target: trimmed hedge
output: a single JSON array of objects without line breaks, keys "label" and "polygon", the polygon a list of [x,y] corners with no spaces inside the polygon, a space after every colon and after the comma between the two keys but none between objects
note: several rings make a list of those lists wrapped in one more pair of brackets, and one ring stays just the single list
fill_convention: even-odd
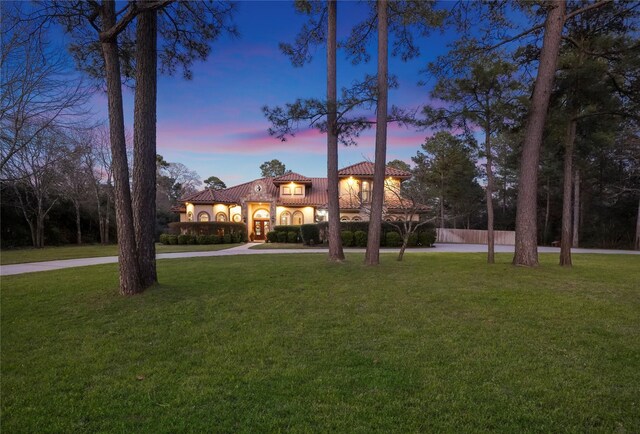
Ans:
[{"label": "trimmed hedge", "polygon": [[397,232],[388,232],[386,235],[386,243],[388,247],[400,247],[402,244],[402,239],[401,235]]},{"label": "trimmed hedge", "polygon": [[304,224],[300,226],[300,233],[303,243],[307,245],[314,245],[320,243],[320,232],[317,224]]},{"label": "trimmed hedge", "polygon": [[[426,224],[419,227],[416,232],[410,235],[408,245],[411,247],[417,246],[428,247],[432,246],[435,241],[436,235],[433,224]],[[365,221],[356,222],[350,221],[348,222],[340,222],[341,234],[343,239],[343,246],[348,247],[353,245],[357,242],[355,238],[355,233],[360,231],[368,233],[369,222]],[[396,247],[387,243],[387,234],[392,233],[396,233],[400,238],[400,246],[402,242],[402,236],[398,235],[398,230],[396,226],[388,222],[383,222],[381,226],[381,246]],[[328,234],[328,222],[322,222],[317,224],[320,235],[320,241],[324,243],[327,242]],[[343,232],[351,232],[351,237],[347,236],[348,245],[345,241],[345,236],[342,236]]]},{"label": "trimmed hedge", "polygon": [[214,235],[221,236],[230,235],[235,235],[235,242],[247,242],[247,227],[245,223],[227,222],[173,222],[168,224],[169,228],[168,233],[172,235],[191,235],[195,236],[202,235]]},{"label": "trimmed hedge", "polygon": [[298,242],[298,232],[296,231],[291,231],[287,232],[287,242],[290,243],[294,243]]},{"label": "trimmed hedge", "polygon": [[277,231],[276,232],[277,242],[282,243],[286,243],[287,239],[287,232]]},{"label": "trimmed hedge", "polygon": [[167,245],[174,245],[178,244],[182,245],[193,244],[205,245],[227,243],[238,243],[242,242],[243,233],[239,233],[225,234],[224,236],[214,235],[198,235],[182,234],[178,235],[168,234],[161,234],[160,239],[160,243]]},{"label": "trimmed hedge", "polygon": [[277,242],[278,232],[274,231],[269,231],[268,233],[267,231],[266,238],[267,242],[273,243]]},{"label": "trimmed hedge", "polygon": [[363,231],[359,230],[353,233],[354,239],[354,245],[357,247],[366,247],[367,243],[368,233]]},{"label": "trimmed hedge", "polygon": [[354,236],[352,231],[351,231],[346,230],[341,232],[341,237],[343,246],[345,247],[349,247],[353,245]]},{"label": "trimmed hedge", "polygon": [[277,232],[283,232],[287,233],[291,231],[299,232],[301,227],[300,225],[277,225],[273,227],[273,230]]}]

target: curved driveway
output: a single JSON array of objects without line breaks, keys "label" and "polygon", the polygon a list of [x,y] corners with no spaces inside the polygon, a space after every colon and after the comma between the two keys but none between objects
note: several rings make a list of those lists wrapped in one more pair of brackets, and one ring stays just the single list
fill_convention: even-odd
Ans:
[{"label": "curved driveway", "polygon": [[[20,274],[94,265],[114,263],[118,262],[118,256],[111,256],[107,257],[85,258],[8,265],[0,266],[0,276]],[[192,252],[168,253],[158,254],[156,259],[173,259],[197,257],[230,256],[235,255],[276,254],[326,253],[328,249],[250,249],[255,243],[248,243],[243,245],[225,250]],[[427,253],[479,253],[486,252],[486,246],[475,244],[436,244],[434,248],[412,248],[406,253],[414,253],[418,252]],[[580,254],[584,253],[597,254],[623,254],[640,255],[640,251],[592,249],[572,249],[572,253]],[[513,253],[515,246],[506,246],[500,245],[495,247],[496,253]],[[538,247],[539,253],[559,253],[560,249],[551,247]],[[397,253],[397,249],[382,249],[380,253]],[[359,252],[363,253],[366,249],[348,249],[347,252]]]}]

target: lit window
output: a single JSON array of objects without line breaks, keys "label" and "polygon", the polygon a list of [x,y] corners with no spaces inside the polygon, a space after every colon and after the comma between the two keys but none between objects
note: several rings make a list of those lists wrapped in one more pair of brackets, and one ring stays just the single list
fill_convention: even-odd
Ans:
[{"label": "lit window", "polygon": [[208,222],[210,221],[210,217],[208,213],[204,211],[198,214],[198,221],[201,222]]},{"label": "lit window", "polygon": [[304,224],[304,217],[302,213],[303,212],[297,211],[293,213],[293,221],[295,225],[300,225]]},{"label": "lit window", "polygon": [[361,198],[363,203],[370,203],[371,201],[371,187],[370,182],[366,181],[362,182],[361,194]]},{"label": "lit window", "polygon": [[290,212],[286,211],[282,213],[281,212],[280,224],[283,225],[290,225],[291,223],[291,216]]},{"label": "lit window", "polygon": [[220,212],[216,214],[216,221],[221,222],[225,222],[227,221],[227,217],[225,213],[221,212]]}]

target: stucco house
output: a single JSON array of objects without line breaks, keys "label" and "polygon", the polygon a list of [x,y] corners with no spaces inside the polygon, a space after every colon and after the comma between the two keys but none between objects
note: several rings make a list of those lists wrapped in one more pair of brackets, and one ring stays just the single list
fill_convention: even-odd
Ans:
[{"label": "stucco house", "polygon": [[[173,209],[180,214],[180,222],[230,221],[246,223],[250,234],[257,240],[263,240],[274,225],[297,225],[325,221],[327,217],[327,178],[310,178],[294,172],[289,172],[281,176],[261,178],[235,186],[220,190],[207,189],[181,198],[181,205]],[[339,170],[340,217],[342,221],[368,221],[368,206],[371,201],[374,165],[369,162],[361,162]],[[403,217],[402,208],[402,200],[398,195],[401,183],[411,177],[410,173],[387,166],[385,174],[385,220],[395,220]]]}]

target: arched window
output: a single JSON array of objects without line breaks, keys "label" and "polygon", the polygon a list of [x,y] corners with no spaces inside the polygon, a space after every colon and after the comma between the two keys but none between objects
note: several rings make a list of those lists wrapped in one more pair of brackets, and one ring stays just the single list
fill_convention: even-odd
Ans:
[{"label": "arched window", "polygon": [[387,216],[385,219],[385,221],[390,222],[394,221],[394,218],[391,216]]},{"label": "arched window", "polygon": [[286,211],[285,211],[281,213],[280,220],[280,224],[283,225],[290,225],[291,223],[291,216],[290,212]]},{"label": "arched window", "polygon": [[295,225],[300,225],[304,224],[304,217],[302,212],[298,211],[295,211],[293,215],[293,221]]},{"label": "arched window", "polygon": [[357,216],[354,216],[352,220],[353,221],[362,221],[361,217]]},{"label": "arched window", "polygon": [[268,211],[264,209],[259,209],[255,211],[253,217],[255,219],[269,219],[270,215]]},{"label": "arched window", "polygon": [[210,216],[207,212],[203,211],[198,214],[198,221],[201,222],[209,222],[210,220]]},{"label": "arched window", "polygon": [[227,220],[227,215],[223,212],[218,212],[216,215],[216,221],[219,222],[226,222]]},{"label": "arched window", "polygon": [[192,222],[193,220],[193,214],[192,212],[188,212],[187,214],[187,218],[189,222]]},{"label": "arched window", "polygon": [[241,215],[239,214],[234,214],[232,217],[232,221],[235,222],[241,222]]},{"label": "arched window", "polygon": [[345,216],[343,216],[340,218],[341,219],[339,220],[344,222],[349,221],[349,217]]}]

